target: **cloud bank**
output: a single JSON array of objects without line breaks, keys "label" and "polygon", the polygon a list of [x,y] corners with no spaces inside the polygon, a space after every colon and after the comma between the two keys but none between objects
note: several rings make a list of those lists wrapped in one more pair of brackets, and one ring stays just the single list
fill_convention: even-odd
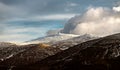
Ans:
[{"label": "cloud bank", "polygon": [[111,9],[103,7],[99,7],[95,8],[94,7],[88,8],[88,10],[84,13],[82,15],[76,16],[68,21],[68,22],[65,26],[63,30],[60,32],[74,34],[82,35],[88,33],[86,34],[90,34],[96,36],[104,36],[116,33],[120,33],[120,6],[116,7],[114,7]]}]

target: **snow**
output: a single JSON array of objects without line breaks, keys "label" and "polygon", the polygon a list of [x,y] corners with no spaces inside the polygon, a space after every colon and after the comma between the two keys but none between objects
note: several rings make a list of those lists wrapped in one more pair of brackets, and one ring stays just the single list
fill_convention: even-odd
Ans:
[{"label": "snow", "polygon": [[22,43],[22,45],[29,44],[33,44],[42,43],[46,43],[59,41],[66,40],[74,37],[78,37],[80,35],[68,34],[59,33],[59,34],[48,36],[41,38],[36,39],[28,42]]},{"label": "snow", "polygon": [[0,59],[2,61],[4,61],[4,59]]},{"label": "snow", "polygon": [[13,57],[13,54],[12,54],[7,57],[5,58],[8,59],[10,58]]},{"label": "snow", "polygon": [[65,50],[69,48],[70,47],[64,46],[60,47],[61,50]]}]

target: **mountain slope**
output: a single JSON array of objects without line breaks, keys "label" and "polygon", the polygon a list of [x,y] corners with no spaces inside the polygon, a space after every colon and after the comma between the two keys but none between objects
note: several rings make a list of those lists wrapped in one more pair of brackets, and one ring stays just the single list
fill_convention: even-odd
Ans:
[{"label": "mountain slope", "polygon": [[46,44],[41,44],[43,43],[39,44],[36,44],[24,45],[16,47],[12,47],[11,50],[7,50],[7,48],[4,48],[4,51],[3,49],[1,53],[0,51],[1,55],[0,68],[5,66],[6,67],[17,66],[21,65],[19,66],[24,65],[25,65],[39,61],[47,57],[55,54],[61,50],[59,48],[55,48],[50,46]]},{"label": "mountain slope", "polygon": [[11,47],[9,46],[13,47],[11,46],[17,46],[17,45],[12,43],[6,42],[0,42],[0,47]]},{"label": "mountain slope", "polygon": [[62,34],[60,33],[56,35],[52,35],[50,36],[44,37],[29,41],[25,43],[23,43],[23,45],[26,44],[32,44],[30,43],[34,44],[38,43],[36,44],[41,43],[46,43],[52,46],[52,47],[56,47],[62,49],[60,50],[65,50],[73,46],[73,45],[77,45],[78,44],[86,41],[91,40],[98,38],[99,37],[95,37],[88,34],[80,35],[82,36],[70,34]]},{"label": "mountain slope", "polygon": [[73,46],[81,43],[87,41],[99,38],[97,37],[95,37],[88,34],[84,34],[86,35],[80,35],[82,36],[75,37],[65,40],[54,42],[52,42],[52,46],[60,48],[61,50],[65,50]]},{"label": "mountain slope", "polygon": [[66,40],[74,37],[78,37],[79,35],[70,34],[66,34],[58,33],[60,34],[52,35],[48,36],[39,38],[29,41],[25,42],[24,44],[38,43],[46,43],[59,41]]},{"label": "mountain slope", "polygon": [[[75,37],[65,40],[53,42],[49,42],[48,44],[41,44],[43,43],[35,44],[21,45],[17,45],[12,47],[8,46],[7,48],[4,47],[0,53],[1,53],[1,56],[0,61],[1,59],[0,63],[0,67],[2,64],[2,68],[4,66],[9,67],[14,66],[25,65],[29,64],[34,63],[43,59],[47,57],[55,54],[61,51],[61,50],[65,50],[67,47],[67,50],[70,46],[71,47],[76,44],[81,43],[88,40],[90,40],[96,38],[89,35],[82,35],[84,36],[79,36]],[[63,39],[66,35],[67,39],[69,35],[70,37],[73,35],[68,34],[70,35],[64,34],[65,35],[61,34],[64,36],[59,35],[61,36],[56,36],[59,37],[63,37]],[[50,36],[53,37],[54,39],[54,36]]]},{"label": "mountain slope", "polygon": [[120,58],[120,34],[114,34],[116,35],[111,35],[106,37],[93,40],[85,42],[81,44],[79,44],[66,50],[56,54],[56,55],[51,56],[47,58],[37,62],[33,64],[31,64],[27,66],[13,68],[13,69],[17,69],[22,68],[23,70],[27,69],[32,70],[86,70],[90,69],[95,70],[119,70],[120,68],[120,62],[119,64]]}]

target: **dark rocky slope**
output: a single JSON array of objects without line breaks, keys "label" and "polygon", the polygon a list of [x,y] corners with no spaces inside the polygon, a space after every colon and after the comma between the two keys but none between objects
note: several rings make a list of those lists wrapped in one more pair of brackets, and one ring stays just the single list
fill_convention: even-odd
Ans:
[{"label": "dark rocky slope", "polygon": [[0,70],[4,68],[11,69],[11,67],[22,66],[30,64],[41,60],[47,57],[55,54],[61,50],[59,48],[55,48],[50,46],[46,44],[31,44],[29,45],[17,46],[4,48],[1,52],[0,50],[1,55],[0,53],[1,57],[0,58],[0,67],[1,69]]},{"label": "dark rocky slope", "polygon": [[93,40],[85,42],[81,44],[79,44],[66,50],[56,54],[56,55],[51,56],[42,60],[26,66],[22,66],[14,67],[13,70],[27,70],[25,69],[30,70],[89,70],[87,69],[96,70],[119,70],[120,68],[120,34],[114,34],[116,35],[112,35],[102,38]]}]

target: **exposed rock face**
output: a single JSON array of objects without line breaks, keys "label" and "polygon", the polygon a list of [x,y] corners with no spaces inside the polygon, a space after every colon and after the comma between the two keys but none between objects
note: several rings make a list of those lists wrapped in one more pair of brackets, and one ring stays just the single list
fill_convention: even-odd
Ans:
[{"label": "exposed rock face", "polygon": [[35,63],[25,66],[21,66],[13,68],[14,69],[16,70],[17,69],[19,70],[21,68],[23,70],[27,69],[30,70],[89,70],[87,69],[96,70],[119,70],[120,68],[120,34],[117,34],[113,35],[102,38],[85,42],[81,44],[79,44],[66,50],[56,54],[56,55],[51,56]]}]

